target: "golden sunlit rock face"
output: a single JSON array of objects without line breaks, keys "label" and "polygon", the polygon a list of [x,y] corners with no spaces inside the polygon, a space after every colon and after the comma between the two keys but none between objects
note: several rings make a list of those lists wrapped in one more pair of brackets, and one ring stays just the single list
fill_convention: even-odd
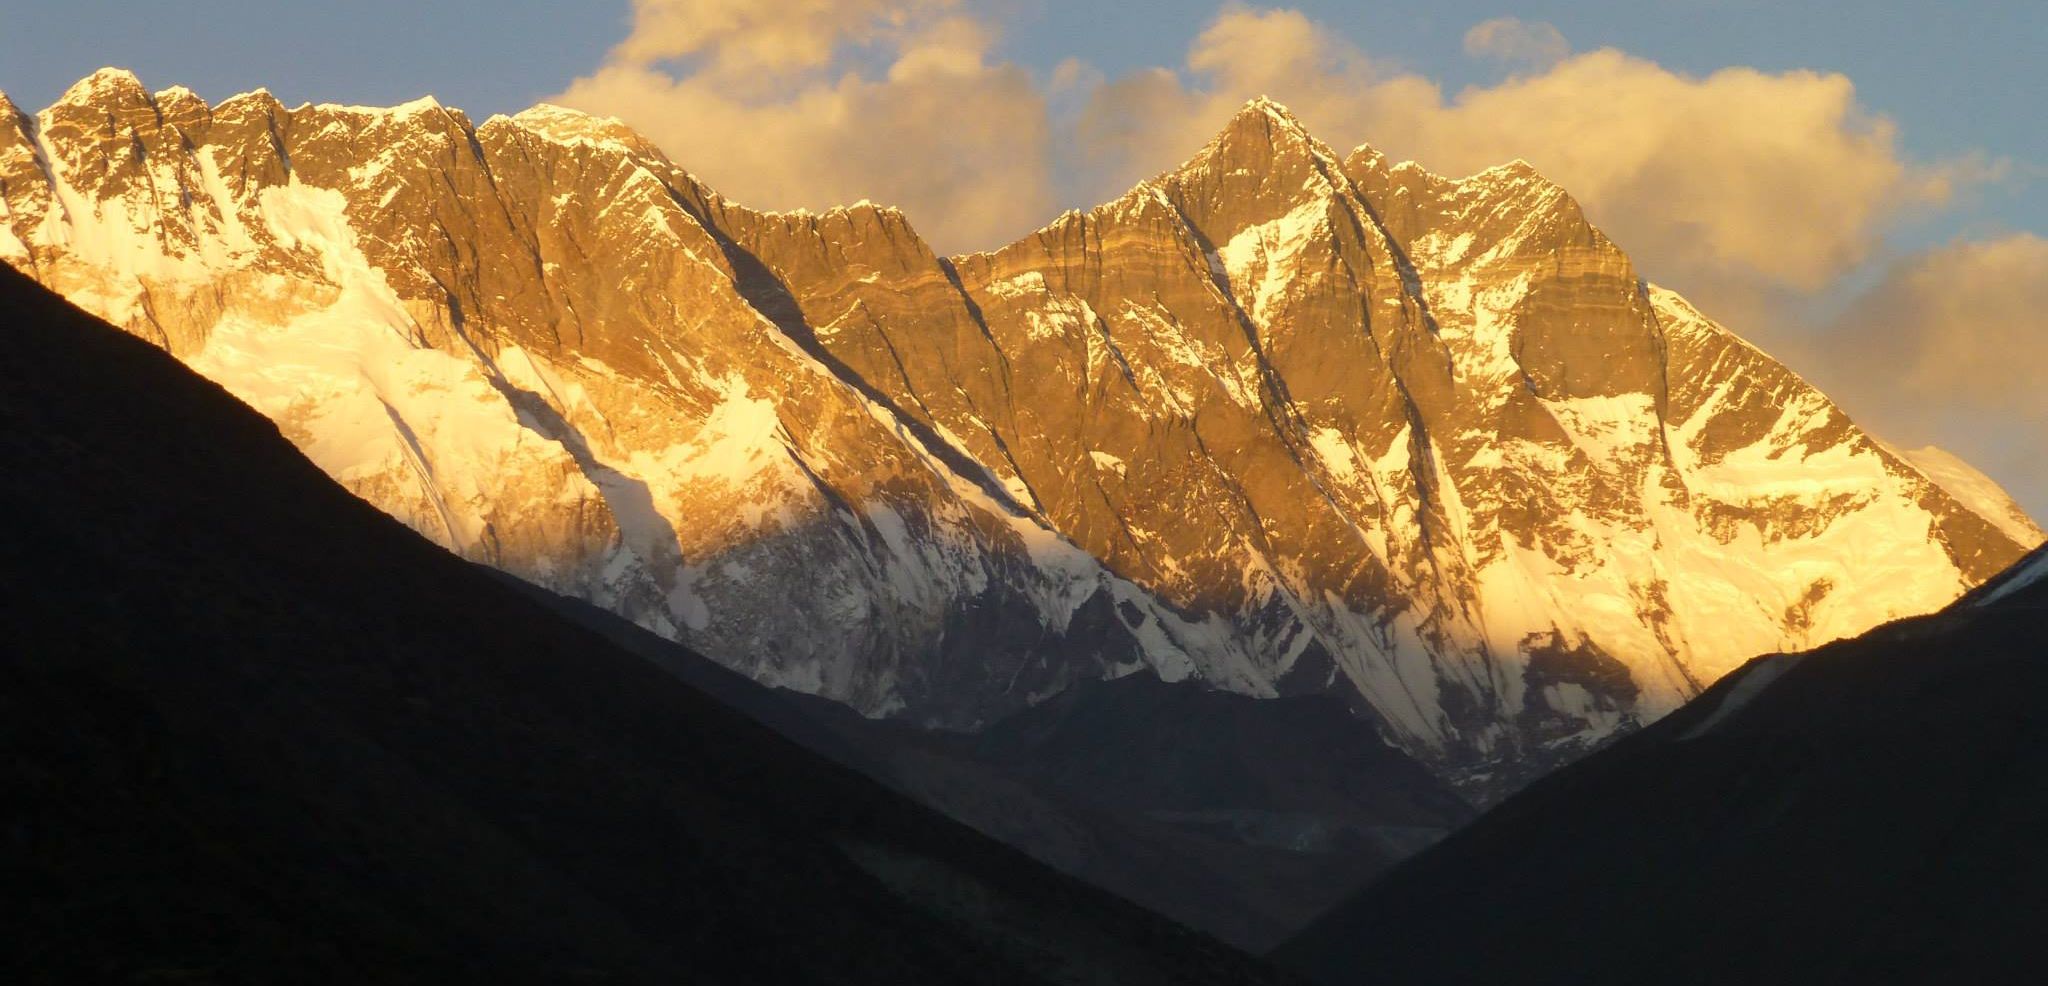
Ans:
[{"label": "golden sunlit rock face", "polygon": [[34,117],[0,105],[0,258],[175,354],[272,418],[312,459],[356,492],[457,552],[606,606],[763,680],[926,721],[970,726],[1084,678],[1145,668],[1254,695],[1331,690],[1359,696],[1390,739],[1485,791],[1538,766],[1669,710],[1753,654],[1819,643],[1941,605],[2017,557],[2040,532],[1980,488],[1963,500],[1875,441],[1789,371],[1641,276],[1566,193],[1520,162],[1452,181],[1361,149],[1341,159],[1275,103],[1254,100],[1186,164],[991,253],[938,257],[898,211],[864,204],[818,214],[754,212],[723,200],[622,125],[546,106],[479,124],[428,100],[392,109],[281,105],[263,92],[208,104],[110,70]]}]

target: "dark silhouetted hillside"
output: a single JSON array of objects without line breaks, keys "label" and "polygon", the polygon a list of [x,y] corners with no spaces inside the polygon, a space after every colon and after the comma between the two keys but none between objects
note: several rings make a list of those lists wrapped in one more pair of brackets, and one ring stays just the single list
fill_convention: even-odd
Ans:
[{"label": "dark silhouetted hillside", "polygon": [[1897,622],[1803,655],[1760,657],[1660,723],[1544,780],[1394,871],[1279,951],[1278,957],[1328,983],[1976,983],[2037,982],[2048,965],[2041,938],[2048,916],[2048,551],[2042,548],[1940,614]]},{"label": "dark silhouetted hillside", "polygon": [[798,746],[427,542],[330,482],[263,419],[152,346],[93,321],[11,270],[0,270],[0,328],[8,355],[0,390],[0,521],[6,528],[0,624],[0,908],[8,981],[323,982],[1265,982],[1277,977],[1242,955],[1049,870]]}]

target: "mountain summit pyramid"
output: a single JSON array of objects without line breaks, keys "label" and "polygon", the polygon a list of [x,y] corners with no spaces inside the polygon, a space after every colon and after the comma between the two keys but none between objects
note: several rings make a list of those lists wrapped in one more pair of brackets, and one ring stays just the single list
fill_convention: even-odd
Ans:
[{"label": "mountain summit pyramid", "polygon": [[1255,695],[1337,691],[1390,739],[1484,794],[1670,709],[1757,653],[1811,646],[1942,605],[2016,558],[2040,532],[1975,487],[1967,502],[1869,436],[1796,375],[1640,275],[1565,192],[1521,162],[1450,180],[1361,148],[1340,158],[1271,100],[1253,100],[1185,165],[991,253],[937,257],[899,211],[865,204],[818,214],[756,212],[725,201],[624,126],[547,105],[479,124],[428,99],[389,109],[283,104],[260,90],[210,105],[183,88],[150,93],[129,73],[103,69],[33,117],[0,99],[0,258],[185,361],[272,418],[308,456],[349,488],[450,549],[606,607],[761,679],[922,722],[970,728],[1083,680],[1142,669]]}]

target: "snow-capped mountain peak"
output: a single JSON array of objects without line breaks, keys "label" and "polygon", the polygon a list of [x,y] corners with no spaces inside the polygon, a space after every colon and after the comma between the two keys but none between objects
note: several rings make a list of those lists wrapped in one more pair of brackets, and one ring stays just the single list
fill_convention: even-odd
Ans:
[{"label": "snow-capped mountain peak", "polygon": [[996,251],[939,258],[900,212],[867,204],[820,213],[758,213],[718,196],[622,124],[544,105],[482,124],[427,100],[388,110],[280,103],[260,92],[209,105],[179,89],[152,96],[129,73],[98,72],[34,119],[0,105],[0,258],[173,353],[259,408],[344,485],[455,550],[610,608],[766,681],[832,696],[868,712],[971,726],[1078,680],[1144,668],[1255,695],[1331,690],[1356,696],[1390,738],[1485,792],[1667,709],[1756,653],[1804,646],[1944,604],[2018,555],[2035,530],[1957,470],[1909,464],[1865,435],[1817,391],[1668,292],[1650,287],[1563,191],[1520,162],[1449,180],[1361,148],[1340,159],[1275,102],[1254,99],[1184,165]]}]

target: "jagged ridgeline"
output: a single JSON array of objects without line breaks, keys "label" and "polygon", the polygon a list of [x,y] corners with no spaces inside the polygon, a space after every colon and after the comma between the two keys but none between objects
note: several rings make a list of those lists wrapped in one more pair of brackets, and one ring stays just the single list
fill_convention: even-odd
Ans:
[{"label": "jagged ridgeline", "polygon": [[154,341],[263,412],[345,486],[453,550],[609,608],[761,679],[926,723],[974,727],[1078,681],[1145,668],[1253,695],[1338,691],[1370,711],[1390,739],[1483,793],[1675,706],[1756,653],[1810,646],[1941,605],[2018,557],[2042,533],[2009,503],[1883,447],[1790,371],[1640,275],[1565,192],[1519,162],[1453,181],[1360,148],[1340,158],[1273,102],[1254,100],[1184,166],[990,254],[937,257],[898,211],[864,204],[820,214],[758,212],[724,200],[624,125],[546,106],[479,124],[428,99],[390,109],[283,105],[261,90],[210,105],[184,88],[151,94],[129,73],[107,70],[34,116],[0,104],[0,257],[110,321]]}]

